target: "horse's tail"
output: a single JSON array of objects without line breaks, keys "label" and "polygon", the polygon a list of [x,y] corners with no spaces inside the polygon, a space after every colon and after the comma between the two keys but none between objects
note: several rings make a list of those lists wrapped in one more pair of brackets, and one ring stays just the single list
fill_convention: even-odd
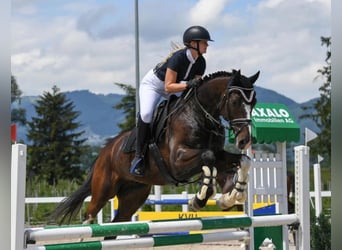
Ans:
[{"label": "horse's tail", "polygon": [[[50,216],[49,216],[52,221],[56,222],[60,225],[64,223],[70,224],[71,220],[74,219],[81,209],[83,203],[87,196],[88,197],[91,193],[91,182],[93,174],[94,164],[93,164],[88,175],[86,180],[80,187],[68,197],[62,200],[51,214]],[[94,163],[97,160],[95,159]]]}]

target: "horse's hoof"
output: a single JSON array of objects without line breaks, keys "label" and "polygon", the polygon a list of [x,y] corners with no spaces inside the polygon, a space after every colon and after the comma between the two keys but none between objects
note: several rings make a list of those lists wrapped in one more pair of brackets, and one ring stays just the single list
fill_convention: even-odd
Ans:
[{"label": "horse's hoof", "polygon": [[195,197],[197,196],[193,197],[191,200],[191,201],[190,205],[191,203],[190,209],[195,212],[199,211],[201,208],[201,207],[198,203],[198,199]]},{"label": "horse's hoof", "polygon": [[222,210],[228,210],[234,206],[235,204],[236,199],[236,195],[237,191],[235,189],[229,193],[226,193],[221,196],[218,201],[218,204]]}]

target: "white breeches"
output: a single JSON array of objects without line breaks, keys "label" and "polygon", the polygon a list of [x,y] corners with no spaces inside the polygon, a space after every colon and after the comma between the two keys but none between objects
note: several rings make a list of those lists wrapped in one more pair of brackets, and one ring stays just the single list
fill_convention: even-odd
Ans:
[{"label": "white breeches", "polygon": [[163,98],[168,99],[170,95],[165,92],[165,83],[162,81],[154,74],[152,69],[145,75],[141,82],[139,89],[139,94],[140,114],[141,118],[145,123],[149,123],[152,121],[154,109],[161,100]]}]

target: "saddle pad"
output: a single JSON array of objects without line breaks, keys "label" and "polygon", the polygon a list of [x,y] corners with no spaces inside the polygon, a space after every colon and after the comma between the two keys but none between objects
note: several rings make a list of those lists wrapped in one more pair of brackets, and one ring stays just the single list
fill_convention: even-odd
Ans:
[{"label": "saddle pad", "polygon": [[126,153],[130,153],[135,152],[136,148],[136,142],[135,144],[136,138],[136,127],[132,129],[130,135],[125,138],[123,146],[123,152]]}]

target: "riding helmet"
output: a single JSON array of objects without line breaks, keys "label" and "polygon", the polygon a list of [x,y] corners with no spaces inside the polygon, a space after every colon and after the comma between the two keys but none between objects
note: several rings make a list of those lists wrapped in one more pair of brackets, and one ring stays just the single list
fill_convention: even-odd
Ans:
[{"label": "riding helmet", "polygon": [[183,37],[183,41],[184,45],[189,45],[191,41],[198,41],[202,40],[213,41],[210,37],[208,30],[201,26],[191,26],[184,32]]}]

